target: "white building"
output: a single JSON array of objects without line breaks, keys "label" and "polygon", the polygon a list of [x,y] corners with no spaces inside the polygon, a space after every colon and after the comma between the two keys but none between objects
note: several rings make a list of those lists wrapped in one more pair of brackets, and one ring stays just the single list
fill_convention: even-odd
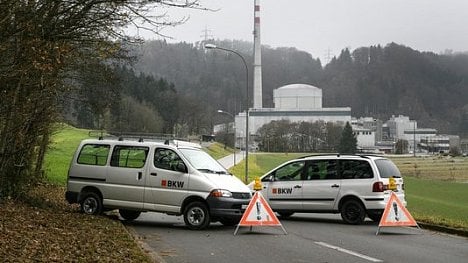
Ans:
[{"label": "white building", "polygon": [[[249,134],[255,135],[260,127],[273,121],[288,120],[291,122],[314,122],[319,121],[339,123],[351,122],[351,107],[344,107],[322,108],[322,90],[313,86],[305,84],[290,84],[274,90],[274,108],[249,109]],[[246,117],[245,112],[240,112],[235,118],[236,135],[239,143],[239,138],[245,138]]]}]

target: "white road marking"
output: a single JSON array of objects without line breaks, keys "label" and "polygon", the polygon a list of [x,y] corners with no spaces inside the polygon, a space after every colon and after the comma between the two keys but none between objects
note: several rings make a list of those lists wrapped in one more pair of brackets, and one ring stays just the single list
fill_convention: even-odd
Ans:
[{"label": "white road marking", "polygon": [[356,252],[339,247],[328,244],[324,242],[314,242],[315,244],[329,248],[334,249],[341,252],[345,253],[361,258],[365,259],[372,262],[383,262],[383,260],[378,259],[367,256]]}]

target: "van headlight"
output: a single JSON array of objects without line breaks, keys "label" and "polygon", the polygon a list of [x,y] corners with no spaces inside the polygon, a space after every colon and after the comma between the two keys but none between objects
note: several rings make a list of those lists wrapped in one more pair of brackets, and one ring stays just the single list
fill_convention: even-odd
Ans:
[{"label": "van headlight", "polygon": [[212,191],[211,190],[210,196],[213,197],[219,197],[217,198],[223,197],[228,198],[232,198],[232,193],[230,191],[221,189],[216,189]]}]

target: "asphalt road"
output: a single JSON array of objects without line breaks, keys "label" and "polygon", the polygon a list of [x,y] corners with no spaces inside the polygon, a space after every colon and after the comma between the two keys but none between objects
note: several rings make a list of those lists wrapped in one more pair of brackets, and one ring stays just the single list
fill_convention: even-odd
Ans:
[{"label": "asphalt road", "polygon": [[323,214],[295,214],[289,219],[280,221],[288,233],[286,236],[279,227],[254,227],[251,232],[248,227],[241,227],[234,237],[235,227],[225,227],[218,223],[211,224],[209,229],[201,231],[191,231],[186,228],[182,218],[156,213],[145,213],[132,223],[125,223],[154,251],[165,261],[169,263],[176,262],[211,262],[215,263],[242,262],[348,262],[443,262],[447,263],[468,262],[468,238],[459,237],[415,228],[401,227],[390,227],[382,228],[379,235],[375,235],[378,225],[368,220],[364,225],[354,226],[344,224],[339,215]]}]

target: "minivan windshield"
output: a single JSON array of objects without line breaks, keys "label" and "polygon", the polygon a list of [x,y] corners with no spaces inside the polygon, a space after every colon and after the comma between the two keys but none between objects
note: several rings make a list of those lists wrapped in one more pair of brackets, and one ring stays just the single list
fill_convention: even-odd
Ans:
[{"label": "minivan windshield", "polygon": [[185,148],[181,148],[180,151],[184,156],[190,163],[194,168],[202,172],[209,173],[224,174],[228,174],[225,168],[216,161],[208,154],[202,150]]},{"label": "minivan windshield", "polygon": [[399,170],[395,164],[391,161],[387,159],[377,159],[379,160],[375,160],[375,162],[379,171],[381,177],[384,178],[396,177],[397,178],[401,177],[400,171]]}]

